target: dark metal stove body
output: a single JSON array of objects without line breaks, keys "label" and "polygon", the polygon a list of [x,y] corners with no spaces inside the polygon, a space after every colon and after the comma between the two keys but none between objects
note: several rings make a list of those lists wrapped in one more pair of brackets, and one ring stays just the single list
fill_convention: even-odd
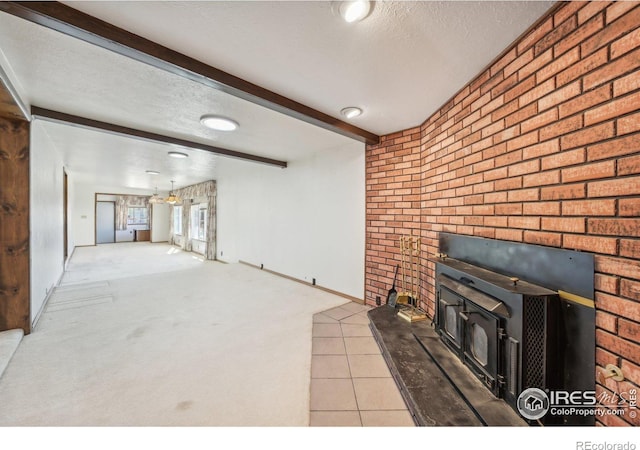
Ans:
[{"label": "dark metal stove body", "polygon": [[436,328],[443,341],[459,357],[496,397],[502,398],[515,409],[518,396],[526,387],[537,387],[543,389],[553,389],[557,387],[557,366],[559,349],[555,348],[557,324],[555,320],[559,315],[559,299],[556,292],[524,281],[514,281],[509,277],[452,258],[444,258],[436,261]]},{"label": "dark metal stove body", "polygon": [[[445,233],[439,233],[439,257],[432,260],[436,266],[436,328],[442,340],[495,396],[503,399],[516,411],[518,395],[525,389],[535,387],[545,390],[582,391],[595,391],[595,325],[594,292],[594,260],[591,254],[549,247]],[[547,417],[543,419],[544,424],[594,425],[594,417],[578,415]],[[580,304],[561,293],[569,293],[582,299]]]}]

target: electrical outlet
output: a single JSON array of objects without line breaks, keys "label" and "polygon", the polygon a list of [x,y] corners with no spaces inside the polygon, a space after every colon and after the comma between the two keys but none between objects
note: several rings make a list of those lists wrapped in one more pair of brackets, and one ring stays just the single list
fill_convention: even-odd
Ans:
[{"label": "electrical outlet", "polygon": [[221,251],[220,254],[220,256],[223,256],[223,251]]}]

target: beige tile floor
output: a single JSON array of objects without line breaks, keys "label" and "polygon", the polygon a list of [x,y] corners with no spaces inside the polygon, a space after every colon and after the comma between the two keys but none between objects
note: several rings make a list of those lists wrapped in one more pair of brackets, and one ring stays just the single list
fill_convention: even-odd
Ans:
[{"label": "beige tile floor", "polygon": [[369,328],[369,320],[366,313],[369,308],[355,303],[349,303],[314,315],[311,375],[310,426],[414,426],[414,423]]}]

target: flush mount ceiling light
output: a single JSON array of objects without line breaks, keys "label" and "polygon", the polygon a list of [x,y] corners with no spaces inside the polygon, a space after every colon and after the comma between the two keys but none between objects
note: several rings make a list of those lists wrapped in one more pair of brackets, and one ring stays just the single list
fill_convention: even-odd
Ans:
[{"label": "flush mount ceiling light", "polygon": [[221,116],[211,115],[205,115],[201,117],[200,122],[206,127],[218,131],[232,131],[238,128],[239,124],[233,120]]},{"label": "flush mount ceiling light", "polygon": [[160,172],[152,170],[146,170],[146,173],[150,175],[159,175],[160,173]]},{"label": "flush mount ceiling light", "polygon": [[361,115],[363,111],[360,108],[356,107],[346,107],[341,110],[340,113],[344,116],[349,119],[357,117]]},{"label": "flush mount ceiling light", "polygon": [[360,21],[364,19],[369,14],[371,6],[370,1],[366,0],[359,0],[355,1],[344,1],[340,3],[339,10],[340,14],[344,20],[348,23],[352,23]]},{"label": "flush mount ceiling light", "polygon": [[168,151],[168,155],[175,158],[187,158],[188,156],[187,154],[179,152],[174,151],[170,151],[169,153]]}]

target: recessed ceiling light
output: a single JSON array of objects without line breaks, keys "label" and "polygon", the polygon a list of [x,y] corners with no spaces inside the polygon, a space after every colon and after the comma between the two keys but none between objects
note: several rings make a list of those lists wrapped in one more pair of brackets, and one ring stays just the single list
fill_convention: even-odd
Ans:
[{"label": "recessed ceiling light", "polygon": [[356,107],[346,107],[340,111],[342,115],[349,119],[354,118],[361,115],[363,111],[360,108]]},{"label": "recessed ceiling light", "polygon": [[160,173],[160,172],[152,170],[146,170],[146,173],[150,175],[159,175]]},{"label": "recessed ceiling light", "polygon": [[187,158],[188,156],[187,154],[179,152],[171,151],[172,152],[168,152],[168,155],[175,158]]},{"label": "recessed ceiling light", "polygon": [[239,124],[233,120],[221,116],[211,115],[206,115],[201,117],[200,122],[206,127],[214,130],[221,131],[232,131],[238,128]]},{"label": "recessed ceiling light", "polygon": [[340,13],[342,17],[346,22],[351,23],[357,22],[362,20],[369,14],[370,10],[370,1],[364,0],[358,0],[356,1],[344,1],[340,3]]}]

